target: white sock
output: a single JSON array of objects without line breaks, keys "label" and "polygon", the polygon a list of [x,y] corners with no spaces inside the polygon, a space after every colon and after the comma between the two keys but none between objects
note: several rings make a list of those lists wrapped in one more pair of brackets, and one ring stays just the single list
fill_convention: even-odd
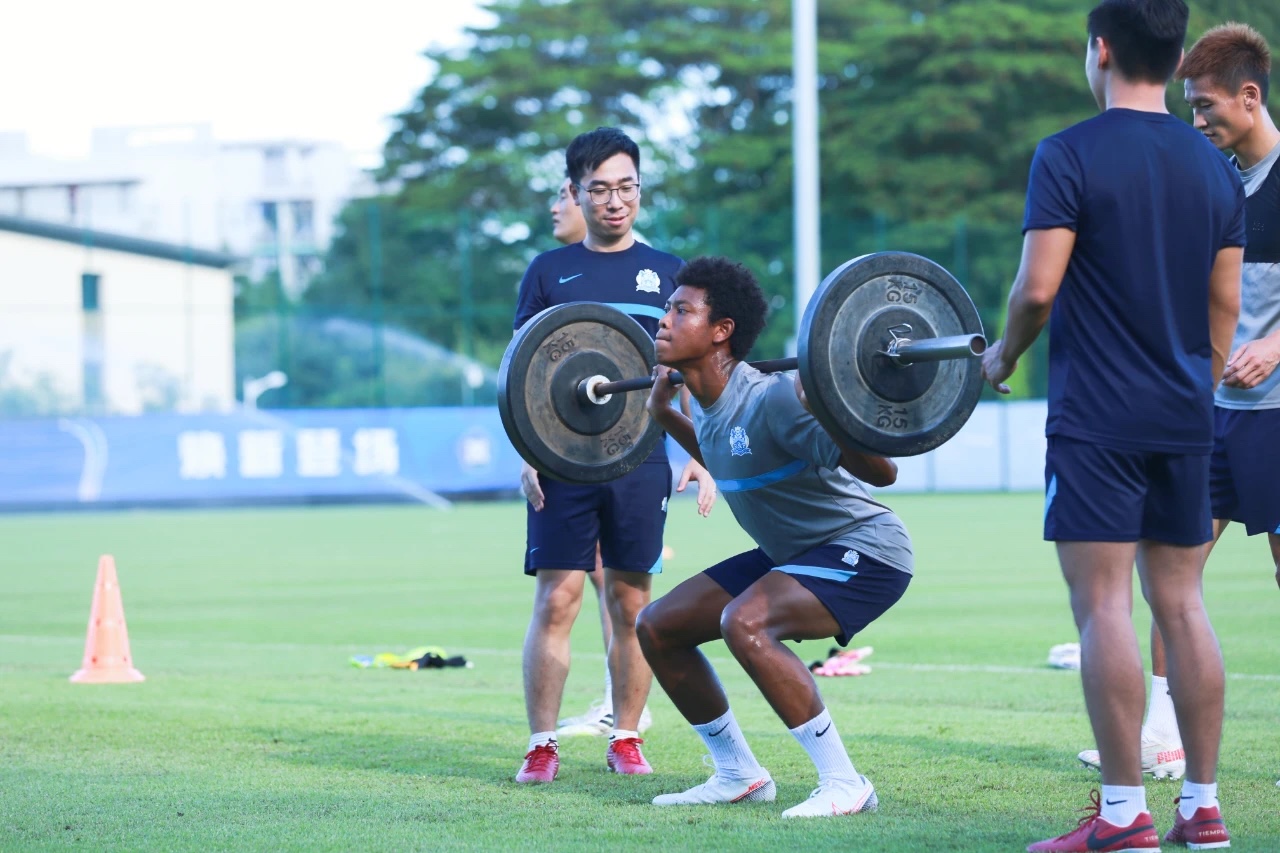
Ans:
[{"label": "white sock", "polygon": [[1145,787],[1141,786],[1120,786],[1102,785],[1101,800],[1101,817],[1116,827],[1129,827],[1139,814],[1147,811]]},{"label": "white sock", "polygon": [[1217,783],[1198,784],[1184,779],[1178,807],[1180,813],[1184,819],[1190,819],[1198,808],[1215,806],[1218,804]]},{"label": "white sock", "polygon": [[528,751],[532,751],[535,747],[547,745],[555,746],[558,751],[558,743],[555,731],[535,732],[530,737]]},{"label": "white sock", "polygon": [[636,731],[614,728],[611,733],[610,737],[610,741],[629,739],[635,739],[639,738],[639,733]]},{"label": "white sock", "polygon": [[1166,678],[1153,675],[1151,679],[1151,697],[1144,728],[1177,746],[1181,746],[1181,738],[1173,703]]},{"label": "white sock", "polygon": [[602,713],[613,715],[613,699],[612,692],[613,686],[611,673],[606,659],[605,677],[604,698]]},{"label": "white sock", "polygon": [[764,772],[748,745],[731,709],[722,716],[708,723],[693,726],[711,754],[718,775],[725,779],[742,780],[754,780],[763,776]]},{"label": "white sock", "polygon": [[856,786],[861,784],[859,775],[852,764],[828,711],[824,708],[818,716],[804,724],[790,731],[807,753],[817,768],[820,782],[833,781],[843,781],[851,783]]}]

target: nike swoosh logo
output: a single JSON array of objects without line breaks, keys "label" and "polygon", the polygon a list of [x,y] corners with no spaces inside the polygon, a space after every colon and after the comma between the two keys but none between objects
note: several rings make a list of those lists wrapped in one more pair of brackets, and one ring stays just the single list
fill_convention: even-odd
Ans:
[{"label": "nike swoosh logo", "polygon": [[1128,838],[1145,833],[1154,833],[1154,826],[1148,825],[1134,827],[1104,837],[1099,835],[1096,826],[1092,829],[1087,840],[1087,849],[1092,850],[1100,850]]},{"label": "nike swoosh logo", "polygon": [[824,736],[827,731],[831,728],[831,723],[827,723],[829,725],[822,730],[816,733],[816,737],[820,737]]},{"label": "nike swoosh logo", "polygon": [[722,733],[727,727],[729,723],[727,723],[718,730],[710,734],[711,737],[715,737]]},{"label": "nike swoosh logo", "polygon": [[1108,799],[1106,801],[1106,805],[1114,805],[1124,803],[1128,800],[1117,800],[1113,801]]},{"label": "nike swoosh logo", "polygon": [[567,283],[567,282],[582,276],[583,274],[579,273],[572,276],[566,277],[559,277],[559,283],[562,284]]}]

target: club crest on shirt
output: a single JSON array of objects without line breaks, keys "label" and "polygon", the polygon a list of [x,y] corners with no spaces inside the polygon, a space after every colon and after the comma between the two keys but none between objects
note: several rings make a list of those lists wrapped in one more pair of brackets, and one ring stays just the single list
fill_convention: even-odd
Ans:
[{"label": "club crest on shirt", "polygon": [[860,554],[854,550],[848,550],[842,558],[842,562],[843,562],[851,566],[856,566],[860,560]]},{"label": "club crest on shirt", "polygon": [[735,426],[730,429],[729,436],[730,450],[732,456],[743,456],[751,454],[749,443],[749,438],[744,428],[740,426]]},{"label": "club crest on shirt", "polygon": [[645,292],[660,293],[660,279],[657,273],[650,269],[643,269],[636,275],[636,290]]}]

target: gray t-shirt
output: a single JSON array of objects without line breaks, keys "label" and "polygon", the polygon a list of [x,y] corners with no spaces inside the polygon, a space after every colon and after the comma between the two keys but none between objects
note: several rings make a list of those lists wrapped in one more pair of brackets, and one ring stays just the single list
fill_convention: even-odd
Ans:
[{"label": "gray t-shirt", "polygon": [[[1247,195],[1246,214],[1248,233],[1242,272],[1241,308],[1231,352],[1248,342],[1268,336],[1280,329],[1280,168],[1275,167],[1280,158],[1280,145],[1276,145],[1257,165],[1239,172]],[[1253,389],[1241,389],[1220,385],[1215,396],[1215,404],[1223,408],[1247,410],[1280,408],[1280,369]]]},{"label": "gray t-shirt", "polygon": [[737,364],[720,398],[706,410],[692,400],[693,419],[703,460],[738,522],[770,559],[780,565],[813,548],[830,543],[851,548],[909,574],[913,572],[912,544],[903,523],[889,508],[873,499],[862,483],[839,466],[840,449],[812,415],[805,411],[795,394],[791,373],[761,373],[744,362]]}]

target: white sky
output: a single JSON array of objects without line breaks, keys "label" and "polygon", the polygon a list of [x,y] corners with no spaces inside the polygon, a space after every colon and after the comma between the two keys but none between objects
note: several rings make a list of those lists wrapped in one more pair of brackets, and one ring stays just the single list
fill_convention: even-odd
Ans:
[{"label": "white sky", "polygon": [[88,151],[91,128],[209,121],[218,140],[257,140],[284,137],[336,140],[373,162],[391,127],[387,117],[405,108],[428,78],[432,66],[420,55],[430,44],[458,44],[462,27],[488,21],[476,0],[365,0],[361,4],[331,0],[224,0],[202,3],[168,0],[3,0],[4,35],[0,48],[0,131],[25,131],[30,153],[61,158],[83,156]]}]

